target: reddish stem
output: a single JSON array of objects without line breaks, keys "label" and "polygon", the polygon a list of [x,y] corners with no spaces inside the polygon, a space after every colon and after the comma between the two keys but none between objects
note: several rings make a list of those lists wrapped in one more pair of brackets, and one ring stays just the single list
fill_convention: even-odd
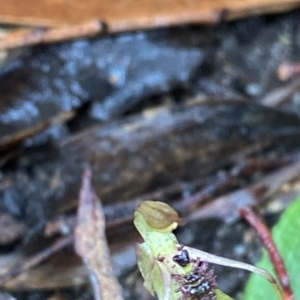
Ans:
[{"label": "reddish stem", "polygon": [[270,230],[256,208],[248,206],[239,210],[240,214],[255,230],[265,247],[268,252],[271,261],[273,265],[283,291],[284,300],[295,300],[292,289],[291,289],[289,277],[285,266],[280,254],[274,241]]}]

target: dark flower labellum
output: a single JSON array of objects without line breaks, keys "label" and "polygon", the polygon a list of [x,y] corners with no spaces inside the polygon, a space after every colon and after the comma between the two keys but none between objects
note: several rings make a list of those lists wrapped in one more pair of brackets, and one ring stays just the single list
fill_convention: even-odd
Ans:
[{"label": "dark flower labellum", "polygon": [[182,250],[181,253],[182,254],[176,255],[173,257],[173,261],[179,264],[179,265],[183,267],[188,265],[190,262],[189,255],[187,250]]},{"label": "dark flower labellum", "polygon": [[199,259],[193,261],[193,271],[190,273],[185,275],[177,274],[173,274],[172,278],[176,280],[180,287],[176,290],[181,293],[182,297],[179,299],[184,300],[216,300],[217,298],[215,293],[215,289],[217,288],[216,276],[214,274],[214,270],[208,268],[208,262],[203,262]]}]

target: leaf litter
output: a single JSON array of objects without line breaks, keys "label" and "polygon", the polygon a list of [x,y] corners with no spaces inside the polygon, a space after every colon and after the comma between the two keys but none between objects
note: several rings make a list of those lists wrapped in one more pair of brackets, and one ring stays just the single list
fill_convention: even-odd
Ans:
[{"label": "leaf litter", "polygon": [[[79,168],[75,173],[73,169],[72,168],[71,172],[64,174],[67,176],[60,177],[62,176],[58,176],[54,178],[56,180],[52,180],[51,185],[48,186],[55,187],[56,183],[54,182],[60,182],[61,179],[69,178],[70,173],[81,174],[81,172]],[[29,182],[34,178],[31,177],[32,175],[32,168],[30,172],[31,164],[32,163],[28,163],[28,166],[26,166],[26,159],[23,159],[20,167],[30,171],[28,174],[30,175],[29,177],[30,181]],[[183,197],[183,194],[187,195],[194,192],[193,189],[189,189],[183,188],[179,193],[180,197],[184,198]],[[97,191],[98,196],[100,193],[101,195],[101,190],[103,186],[100,184],[95,184],[97,185],[94,185]],[[17,205],[13,206],[12,204],[11,206],[11,211],[13,211],[16,215],[18,210]],[[240,132],[244,134],[243,138],[247,137],[247,128],[244,127],[242,131]],[[39,197],[42,196],[42,193],[39,193],[40,189],[41,190],[39,186],[38,192],[36,193],[36,199],[40,200]],[[220,136],[226,136],[226,131],[222,131],[224,132],[219,132]],[[276,119],[274,122],[275,125],[276,123],[276,122],[280,124],[281,120],[280,119]],[[73,148],[71,147],[75,144],[71,145],[70,146],[66,151],[67,154],[68,154],[69,150]],[[202,237],[204,237],[206,233],[204,232],[206,231],[202,231],[200,235]],[[26,194],[25,198],[31,199],[30,195],[28,195]],[[242,77],[242,79],[247,81],[249,78],[250,77],[245,78],[246,77]],[[94,158],[92,154],[90,162],[94,162],[93,159]],[[111,197],[113,198],[117,198],[119,199],[121,203],[122,198],[121,200],[119,196],[117,197]],[[36,173],[39,174],[40,177],[41,173],[44,177],[44,174],[39,171],[39,172]],[[49,194],[53,197],[53,193],[52,196],[51,193],[48,192],[48,194],[46,198],[49,197]],[[223,246],[223,251],[227,250],[226,249],[226,245]],[[79,182],[81,181],[77,181],[77,182],[75,185],[79,186]],[[24,205],[24,202],[21,206],[22,208],[28,205]],[[265,117],[269,115],[267,114],[270,113],[270,110],[268,110],[268,112],[265,116]],[[35,205],[38,206],[38,201],[35,201]],[[216,194],[220,193],[220,191],[216,190]],[[103,198],[106,206],[107,202],[105,200],[105,198]],[[218,57],[223,58],[225,57],[221,55]],[[88,143],[87,144],[86,142],[85,147],[88,147]],[[159,177],[157,181],[161,180],[161,177]],[[29,184],[23,186],[29,187]],[[59,172],[55,172],[55,174],[59,174]],[[269,78],[269,77],[264,75],[264,77]],[[155,183],[151,183],[150,186],[151,186]],[[225,76],[223,76],[223,78],[228,78]],[[229,127],[229,132],[231,129],[231,127]],[[7,193],[6,195],[12,195],[8,193]],[[97,167],[95,166],[96,170],[98,167],[97,165]],[[134,177],[137,178],[139,178],[139,176]],[[98,186],[100,188],[97,190]],[[252,91],[250,88],[249,91]],[[81,147],[84,147],[82,144]],[[241,39],[242,40],[243,40],[242,36]],[[24,166],[24,162],[25,160],[25,164]],[[21,176],[18,178],[22,178]],[[20,195],[22,195],[23,196],[21,192]],[[135,195],[138,196],[139,194]],[[213,235],[212,231],[211,234]],[[246,119],[244,118],[243,118],[244,120]],[[134,153],[135,155],[137,154],[135,153]],[[172,169],[173,168],[169,169],[172,170]],[[235,183],[238,184],[238,182]],[[234,227],[231,228],[234,229]],[[234,251],[234,250],[235,249],[231,250]],[[54,272],[51,273],[54,274]],[[284,52],[279,52],[282,53]],[[250,72],[251,74],[251,69]],[[239,84],[241,83],[240,81]],[[270,36],[272,36],[271,34]],[[225,67],[224,69],[226,69]],[[83,73],[85,73],[84,71]],[[293,104],[295,104],[294,102]],[[67,156],[66,154],[66,158]],[[215,160],[214,158],[213,160]],[[225,165],[224,167],[226,167]],[[97,174],[99,174],[98,172]],[[97,179],[96,182],[97,183]],[[87,135],[87,132],[86,133]],[[47,158],[48,160],[48,157]],[[89,161],[89,158],[88,159]],[[80,175],[79,176],[80,178]],[[227,187],[228,189],[228,186]]]}]

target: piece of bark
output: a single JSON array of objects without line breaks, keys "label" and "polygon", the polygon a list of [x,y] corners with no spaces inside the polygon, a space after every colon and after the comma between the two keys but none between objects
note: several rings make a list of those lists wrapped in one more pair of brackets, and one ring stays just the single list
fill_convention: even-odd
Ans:
[{"label": "piece of bark", "polygon": [[138,1],[126,0],[125,1],[112,3],[108,1],[90,1],[85,3],[79,0],[75,0],[66,3],[62,0],[57,0],[54,2],[49,0],[37,1],[25,0],[17,4],[13,0],[9,0],[1,3],[0,21],[8,23],[17,23],[28,24],[38,26],[55,26],[72,24],[76,24],[92,20],[99,20],[106,23],[110,32],[115,32],[154,27],[178,24],[197,23],[217,23],[225,10],[226,10],[225,18],[229,19],[243,17],[248,15],[261,13],[285,11],[299,6],[299,1],[295,0],[275,0],[271,2],[268,0],[263,0],[259,1],[255,0],[248,1],[238,0],[217,0],[213,1],[207,0],[199,1],[195,0],[191,1],[183,0],[177,1],[167,0],[163,2],[156,0],[149,1],[149,0]]},{"label": "piece of bark", "polygon": [[77,253],[79,254],[89,270],[89,275],[91,283],[93,287],[95,299],[98,300],[109,300],[114,299],[119,300],[123,300],[122,290],[117,280],[114,275],[113,269],[110,260],[110,255],[105,233],[105,221],[101,203],[99,199],[93,190],[91,180],[92,175],[90,167],[86,167],[84,173],[79,198],[79,204],[77,218],[78,218],[75,230],[75,248]]}]

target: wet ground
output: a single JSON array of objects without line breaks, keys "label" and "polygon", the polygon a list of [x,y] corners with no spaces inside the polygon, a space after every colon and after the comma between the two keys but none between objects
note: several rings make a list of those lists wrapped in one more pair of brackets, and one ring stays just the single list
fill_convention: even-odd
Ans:
[{"label": "wet ground", "polygon": [[[2,213],[9,213],[28,228],[15,238],[1,243],[1,254],[24,252],[31,255],[52,242],[43,237],[42,228],[50,219],[73,214],[76,208],[80,181],[84,164],[88,163],[93,167],[95,188],[104,205],[107,220],[111,222],[132,214],[132,205],[127,211],[124,203],[182,182],[182,187],[171,193],[162,193],[160,200],[170,202],[188,198],[213,182],[221,171],[227,172],[250,159],[288,158],[293,162],[295,152],[299,152],[300,107],[299,78],[284,83],[277,78],[278,67],[283,61],[300,61],[300,10],[281,15],[253,17],[231,23],[221,23],[213,27],[183,27],[132,33],[24,49],[21,56],[3,66],[0,71],[0,144],[1,158],[0,207]],[[247,225],[238,219],[229,225],[215,218],[190,221],[177,231],[180,242],[220,255],[252,263],[258,261],[261,250],[259,242]],[[108,232],[109,240],[116,247],[112,251],[117,273],[123,285],[126,299],[150,299],[136,270],[134,253],[132,249],[136,236],[124,243],[119,235],[132,236],[132,227],[123,225],[115,231]],[[93,299],[89,289],[81,286],[73,287],[70,281],[51,289],[46,281],[56,282],[57,273],[29,285],[32,276],[29,272],[28,279],[9,288],[18,299]],[[248,274],[235,270],[216,268],[220,289],[241,300]],[[243,188],[262,179],[271,171],[280,169],[280,164],[269,168],[259,168],[242,175],[223,189],[212,192],[211,198]],[[269,224],[273,224],[277,217],[266,210]],[[188,219],[190,211],[181,210],[182,214]],[[56,289],[56,298],[50,298]],[[35,287],[36,291],[26,291]]]}]

